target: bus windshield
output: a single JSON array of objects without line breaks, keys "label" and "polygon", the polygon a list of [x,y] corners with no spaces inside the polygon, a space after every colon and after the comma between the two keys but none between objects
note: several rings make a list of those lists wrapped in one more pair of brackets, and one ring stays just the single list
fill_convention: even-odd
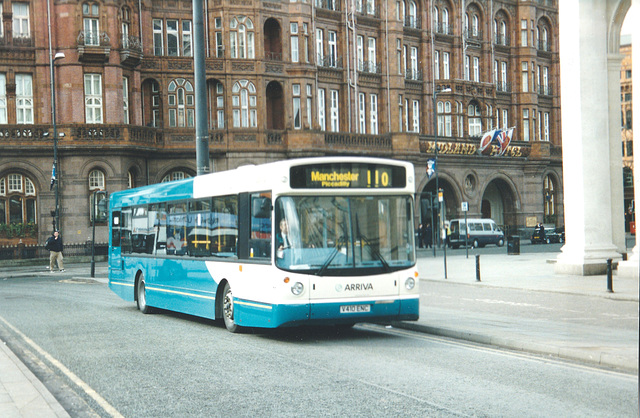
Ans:
[{"label": "bus windshield", "polygon": [[321,276],[348,275],[352,276],[384,273],[409,268],[415,264],[414,238],[412,224],[412,207],[411,198],[407,196],[282,196],[277,199],[275,207],[276,217],[276,266],[284,270]]}]

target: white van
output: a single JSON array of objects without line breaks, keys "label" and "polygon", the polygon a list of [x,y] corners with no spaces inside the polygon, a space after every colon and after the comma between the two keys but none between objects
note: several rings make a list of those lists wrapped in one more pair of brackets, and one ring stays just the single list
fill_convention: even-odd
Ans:
[{"label": "white van", "polygon": [[[465,225],[465,219],[455,219],[450,221],[450,233],[448,241],[449,247],[454,249],[465,245],[465,241],[468,245],[475,247],[483,247],[488,244],[494,244],[500,247],[504,245],[504,233],[492,219],[467,219],[467,225]],[[465,232],[466,233],[466,242],[465,240]]]}]

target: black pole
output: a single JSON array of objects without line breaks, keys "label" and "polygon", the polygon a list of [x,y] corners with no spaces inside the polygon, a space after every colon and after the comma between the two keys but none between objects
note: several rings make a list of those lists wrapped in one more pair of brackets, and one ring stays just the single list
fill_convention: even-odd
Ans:
[{"label": "black pole", "polygon": [[475,255],[476,259],[476,281],[479,282],[481,281],[480,270],[480,255],[478,254]]},{"label": "black pole", "polygon": [[203,5],[203,0],[193,0],[194,42],[193,52],[194,56],[195,107],[196,139],[196,153],[197,175],[207,174],[210,170],[209,165],[209,137],[207,119],[207,105],[205,59],[204,30]]},{"label": "black pole", "polygon": [[95,225],[96,209],[97,205],[96,198],[98,190],[95,190],[93,194],[92,215],[92,227],[93,233],[92,231],[91,254],[91,273],[90,277],[93,278],[95,277]]},{"label": "black pole", "polygon": [[607,267],[606,271],[607,275],[607,290],[609,293],[613,293],[612,269],[612,259],[607,259]]}]

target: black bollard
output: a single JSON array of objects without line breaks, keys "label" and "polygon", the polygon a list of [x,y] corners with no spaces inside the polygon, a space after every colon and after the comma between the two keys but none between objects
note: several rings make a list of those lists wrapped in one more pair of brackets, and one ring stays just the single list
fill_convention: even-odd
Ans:
[{"label": "black bollard", "polygon": [[607,271],[606,269],[607,275],[607,290],[609,293],[613,293],[612,280],[612,259],[607,259]]},{"label": "black bollard", "polygon": [[475,255],[476,259],[476,281],[479,282],[481,281],[480,270],[480,255],[478,254]]}]

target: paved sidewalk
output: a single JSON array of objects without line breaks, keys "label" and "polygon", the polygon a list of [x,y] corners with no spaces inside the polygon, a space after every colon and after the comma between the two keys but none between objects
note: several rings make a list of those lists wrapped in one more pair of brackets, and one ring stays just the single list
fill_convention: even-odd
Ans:
[{"label": "paved sidewalk", "polygon": [[[421,299],[421,316],[419,321],[399,323],[395,326],[511,349],[546,355],[618,369],[634,373],[638,373],[638,279],[619,278],[613,273],[613,293],[607,292],[607,276],[577,276],[556,274],[553,269],[558,253],[531,253],[516,255],[498,254],[479,256],[481,282],[476,281],[476,257],[471,250],[468,259],[464,254],[447,257],[447,279],[444,278],[444,260],[441,252],[434,258],[432,253],[422,250],[419,255],[418,262],[422,294]],[[439,290],[453,296],[441,304]],[[593,306],[604,307],[605,312],[595,312]],[[517,302],[507,299],[515,296],[524,299]],[[586,314],[576,318],[576,310]],[[474,297],[480,292],[491,296]]]}]

